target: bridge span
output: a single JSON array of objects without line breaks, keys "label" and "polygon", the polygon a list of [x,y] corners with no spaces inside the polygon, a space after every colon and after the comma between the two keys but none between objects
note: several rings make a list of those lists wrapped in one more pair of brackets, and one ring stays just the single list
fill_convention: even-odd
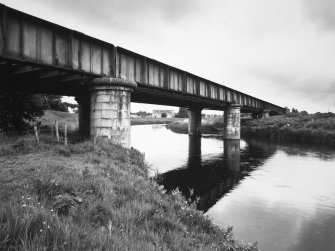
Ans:
[{"label": "bridge span", "polygon": [[240,139],[240,112],[246,112],[266,116],[285,113],[285,109],[281,107],[195,75],[106,42],[27,14],[0,4],[0,88],[4,90],[9,89],[19,89],[26,90],[31,92],[75,96],[79,106],[79,126],[82,133],[88,136],[102,136],[110,138],[115,142],[127,145],[129,141],[130,127],[130,101],[143,103],[187,107],[189,112],[189,134],[200,134],[201,116],[201,109],[223,110],[225,115],[225,138],[230,139]]}]

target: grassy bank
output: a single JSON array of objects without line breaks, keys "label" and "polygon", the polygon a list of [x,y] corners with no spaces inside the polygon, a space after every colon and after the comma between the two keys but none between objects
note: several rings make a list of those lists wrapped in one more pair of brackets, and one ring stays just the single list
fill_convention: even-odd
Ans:
[{"label": "grassy bank", "polygon": [[[78,129],[79,124],[78,123],[78,114],[76,113],[72,113],[57,111],[47,110],[42,117],[37,120],[40,121],[42,126],[46,126],[49,127],[54,126],[55,119],[56,120],[60,122],[59,124],[61,128],[65,122],[68,125],[69,129],[74,130]],[[155,124],[165,124],[183,120],[184,119],[176,118],[163,118],[141,117],[132,117],[131,120],[131,125]]]},{"label": "grassy bank", "polygon": [[134,117],[136,118],[131,118],[131,125],[135,125],[152,124],[166,124],[182,120],[183,119],[177,118],[161,118],[141,117]]},{"label": "grassy bank", "polygon": [[242,127],[242,135],[246,137],[253,137],[276,140],[283,141],[287,141],[307,143],[312,143],[332,145],[335,146],[335,114],[331,113],[317,113],[312,115],[293,114],[274,116],[255,120],[251,120],[245,123]]},{"label": "grassy bank", "polygon": [[[212,123],[202,123],[201,127],[200,129],[202,134],[216,134],[222,132],[223,128],[223,122],[219,121],[216,121]],[[186,122],[175,122],[166,125],[166,128],[169,129],[174,132],[179,133],[187,134],[188,132],[188,123]]]},{"label": "grassy bank", "polygon": [[256,250],[256,248],[240,244],[233,240],[229,229],[222,229],[215,225],[200,212],[188,204],[177,191],[167,195],[163,189],[147,177],[148,168],[142,154],[132,148],[128,150],[112,144],[102,143],[94,148],[90,141],[65,147],[61,145],[49,144],[41,142],[38,146],[33,138],[12,138],[1,139],[0,151],[0,250]]}]

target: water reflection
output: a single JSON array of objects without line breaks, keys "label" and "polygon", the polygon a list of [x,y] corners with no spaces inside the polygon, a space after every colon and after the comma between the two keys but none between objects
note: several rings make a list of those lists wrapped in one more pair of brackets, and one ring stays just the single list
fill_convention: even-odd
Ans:
[{"label": "water reflection", "polygon": [[132,138],[133,146],[146,154],[146,160],[159,170],[158,180],[168,191],[178,187],[184,196],[193,200],[200,198],[197,202],[198,208],[204,211],[212,218],[215,223],[225,226],[232,225],[235,238],[249,242],[258,242],[260,250],[283,251],[303,251],[316,250],[329,251],[334,250],[335,242],[335,150],[318,146],[310,146],[287,144],[282,144],[253,140],[225,141],[221,139],[188,137],[188,135],[174,134],[163,126],[154,127],[150,126],[139,126],[132,131]]},{"label": "water reflection", "polygon": [[202,158],[201,153],[201,137],[199,136],[191,136],[190,134],[189,138],[188,151],[188,158],[187,167],[191,169],[193,169],[201,167]]},{"label": "water reflection", "polygon": [[224,140],[224,166],[234,171],[239,172],[240,170],[240,140]]},{"label": "water reflection", "polygon": [[202,158],[201,153],[201,137],[189,136],[189,154],[187,163],[181,167],[158,175],[156,180],[169,191],[178,188],[186,198],[191,198],[191,201],[198,200],[197,205],[198,209],[205,211],[212,207],[222,196],[228,192],[246,176],[266,159],[274,153],[273,148],[262,149],[261,147],[250,144],[245,148],[240,150],[240,140],[227,140],[223,142],[224,145],[222,154],[215,155],[208,158]]}]

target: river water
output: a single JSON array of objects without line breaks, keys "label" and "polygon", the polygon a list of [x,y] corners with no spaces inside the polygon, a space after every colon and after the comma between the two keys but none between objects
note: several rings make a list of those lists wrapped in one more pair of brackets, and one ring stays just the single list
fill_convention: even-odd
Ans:
[{"label": "river water", "polygon": [[233,226],[233,232],[236,239],[251,243],[258,242],[259,250],[274,251],[335,251],[335,150],[327,148],[297,145],[279,145],[253,140],[225,141],[221,138],[207,137],[198,138],[172,132],[166,129],[164,125],[137,125],[131,127],[131,138],[132,146],[144,153],[147,161],[151,167],[150,175],[155,176],[158,182],[163,185],[169,191],[177,188],[188,198],[194,200],[198,198],[197,207],[211,217],[214,222],[223,226]]}]

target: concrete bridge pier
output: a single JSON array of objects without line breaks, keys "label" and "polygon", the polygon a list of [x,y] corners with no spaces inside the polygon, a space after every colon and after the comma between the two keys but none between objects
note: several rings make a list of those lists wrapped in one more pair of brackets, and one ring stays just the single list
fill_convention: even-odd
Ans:
[{"label": "concrete bridge pier", "polygon": [[234,140],[239,140],[240,138],[240,105],[236,104],[232,104],[225,110],[224,115],[224,139],[229,140],[233,139]]},{"label": "concrete bridge pier", "polygon": [[189,135],[196,136],[200,136],[201,134],[201,129],[200,131],[201,125],[201,118],[202,120],[201,114],[202,108],[187,108],[188,115],[189,119],[188,131]]},{"label": "concrete bridge pier", "polygon": [[96,78],[89,84],[91,85],[90,92],[90,134],[91,138],[104,138],[110,140],[114,143],[119,144],[125,147],[130,147],[130,115],[131,91],[135,88],[137,83],[117,78]]}]

